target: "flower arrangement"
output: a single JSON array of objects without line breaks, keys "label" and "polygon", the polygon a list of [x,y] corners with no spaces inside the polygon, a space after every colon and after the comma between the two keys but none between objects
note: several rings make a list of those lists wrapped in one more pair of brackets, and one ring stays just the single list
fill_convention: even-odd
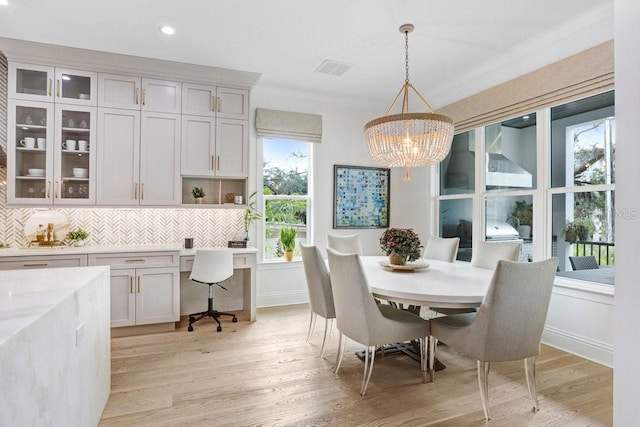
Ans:
[{"label": "flower arrangement", "polygon": [[394,254],[402,258],[403,262],[410,261],[414,261],[420,258],[423,246],[418,235],[411,229],[389,228],[384,232],[380,238],[380,248],[384,251],[386,255],[390,255]]}]

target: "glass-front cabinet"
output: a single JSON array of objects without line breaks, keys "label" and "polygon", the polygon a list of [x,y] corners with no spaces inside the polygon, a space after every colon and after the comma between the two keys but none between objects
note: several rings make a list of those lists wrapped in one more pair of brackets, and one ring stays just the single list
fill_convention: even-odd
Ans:
[{"label": "glass-front cabinet", "polygon": [[97,106],[97,73],[87,71],[66,69],[32,64],[10,63],[9,70],[10,98],[31,101],[40,101],[93,106]]},{"label": "glass-front cabinet", "polygon": [[95,181],[93,177],[95,169],[95,157],[93,153],[95,146],[96,108],[49,103],[9,100],[8,180],[7,203],[12,204],[62,205],[95,204]]}]

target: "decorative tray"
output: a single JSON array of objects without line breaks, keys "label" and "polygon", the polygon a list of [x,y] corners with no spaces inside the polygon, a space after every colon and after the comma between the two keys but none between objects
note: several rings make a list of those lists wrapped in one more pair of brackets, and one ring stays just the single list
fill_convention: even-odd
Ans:
[{"label": "decorative tray", "polygon": [[390,264],[389,261],[380,261],[379,264],[383,268],[396,271],[415,271],[425,269],[429,267],[429,264],[425,262],[413,262],[402,265]]}]

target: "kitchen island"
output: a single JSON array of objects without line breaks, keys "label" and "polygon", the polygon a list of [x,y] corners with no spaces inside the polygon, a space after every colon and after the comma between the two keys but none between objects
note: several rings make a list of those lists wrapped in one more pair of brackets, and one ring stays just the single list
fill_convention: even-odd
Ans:
[{"label": "kitchen island", "polygon": [[0,271],[0,397],[0,426],[42,425],[81,426],[97,425],[110,393],[110,322],[109,267],[85,267],[81,268],[68,268]]}]

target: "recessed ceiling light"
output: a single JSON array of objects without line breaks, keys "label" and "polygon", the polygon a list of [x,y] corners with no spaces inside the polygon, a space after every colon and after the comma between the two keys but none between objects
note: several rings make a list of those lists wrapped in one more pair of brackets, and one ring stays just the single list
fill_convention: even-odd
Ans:
[{"label": "recessed ceiling light", "polygon": [[0,0],[0,6],[7,6],[9,4],[8,1],[9,0]]},{"label": "recessed ceiling light", "polygon": [[525,121],[529,120],[530,116],[526,115],[522,117],[524,121],[525,119]]},{"label": "recessed ceiling light", "polygon": [[[164,34],[168,35],[172,35],[175,33],[175,29],[169,26],[162,26],[160,29],[160,31]],[[1,1],[3,0],[0,0]]]}]

